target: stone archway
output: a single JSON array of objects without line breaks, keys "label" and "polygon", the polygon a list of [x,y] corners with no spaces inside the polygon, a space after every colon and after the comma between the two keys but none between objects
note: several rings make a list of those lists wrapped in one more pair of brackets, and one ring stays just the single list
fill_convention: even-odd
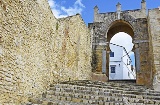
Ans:
[{"label": "stone archway", "polygon": [[[108,43],[113,35],[120,31],[128,33],[132,37],[134,45],[134,49],[133,49],[135,54],[136,64],[137,78],[136,83],[142,85],[151,86],[152,84],[152,72],[150,60],[149,55],[149,37],[147,19],[144,14],[141,10],[129,11],[120,11],[104,13],[98,13],[98,7],[95,7],[94,10],[94,22],[88,25],[91,32],[92,46],[92,71],[95,72],[102,72],[104,68],[105,70],[106,68],[106,75],[108,78],[108,73],[109,67],[108,63],[109,53],[110,49],[109,48]],[[140,15],[134,15],[135,12]],[[106,67],[102,66],[106,63]]]},{"label": "stone archway", "polygon": [[[110,43],[110,41],[114,35],[120,32],[124,32],[131,36],[132,39],[134,39],[134,33],[132,25],[129,25],[131,24],[123,20],[117,20],[113,22],[112,21],[111,25],[108,26],[110,26],[107,31],[106,35],[107,39],[107,43],[108,43],[113,46],[113,43]],[[115,62],[114,66],[117,65],[116,68],[119,69],[116,74],[114,74],[115,75],[117,76],[115,77],[120,79],[118,80],[126,80],[122,78],[127,78],[122,76],[121,76],[122,74],[120,73],[121,75],[118,74],[117,73],[121,71],[122,72],[124,72],[123,71],[122,67],[120,70],[120,65],[123,66],[124,62],[123,63],[119,61],[116,61]],[[112,63],[110,62],[106,62],[106,67],[107,69],[105,70],[109,70],[109,71],[106,71],[109,73],[106,73],[108,78],[109,77],[111,76],[109,75],[113,75],[111,72],[110,74],[110,71],[109,69],[111,65],[109,64],[111,63],[113,66],[113,60]],[[109,53],[105,54],[107,55],[106,60],[109,61],[110,61],[110,59]],[[109,45],[107,47],[107,51],[111,51],[111,49]],[[114,43],[115,46],[119,46],[125,49],[125,51],[127,50],[123,47],[119,45],[117,45]],[[141,60],[138,58],[137,57],[136,62],[138,62]],[[139,65],[136,64],[135,66],[137,67],[138,70]],[[118,52],[115,52],[116,56],[118,54],[119,56]],[[132,49],[133,53],[134,51],[134,46]],[[117,64],[119,62],[119,67]],[[140,52],[136,52],[134,53],[138,53]],[[114,59],[116,58],[112,58],[111,56],[112,59]],[[128,54],[127,51],[126,54]],[[126,73],[123,73],[123,75],[124,74]],[[114,50],[116,50],[115,48]],[[129,80],[128,78],[127,80]],[[131,68],[130,69],[131,71]],[[119,77],[120,76],[122,77]]]},{"label": "stone archway", "polygon": [[107,31],[106,36],[107,34],[107,43],[116,33],[120,32],[124,32],[128,34],[133,38],[134,38],[134,34],[133,27],[127,22],[123,20],[117,20],[113,22],[112,22],[108,30]]}]

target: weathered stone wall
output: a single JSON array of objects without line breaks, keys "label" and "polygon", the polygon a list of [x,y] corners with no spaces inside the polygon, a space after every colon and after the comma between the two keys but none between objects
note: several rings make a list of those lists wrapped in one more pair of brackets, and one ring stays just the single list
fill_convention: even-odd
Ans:
[{"label": "weathered stone wall", "polygon": [[90,36],[89,32],[84,23],[79,15],[69,18],[58,20],[54,17],[46,0],[26,0],[28,1],[20,0],[0,0],[0,104],[4,103],[17,104],[22,103],[26,101],[28,97],[39,97],[47,88],[51,83],[69,79],[73,80],[78,79],[90,79],[90,54],[91,50],[90,41]]},{"label": "weathered stone wall", "polygon": [[1,56],[0,54],[1,59],[0,76],[1,81],[0,94],[0,103],[7,102],[11,102],[15,103],[17,102],[26,100],[26,97],[34,95],[35,96],[44,91],[45,88],[47,88],[47,85],[53,81],[53,77],[52,72],[53,70],[50,65],[52,64],[51,61],[53,60],[52,55],[54,44],[50,43],[54,38],[54,33],[56,21],[57,21],[52,14],[48,4],[45,0],[41,0],[36,1],[30,0],[26,1],[14,0],[1,0],[0,3],[0,33],[2,42],[1,43]]},{"label": "weathered stone wall", "polygon": [[150,45],[150,49],[152,49],[152,52],[150,53],[153,58],[152,57],[152,62],[151,62],[153,66],[152,68],[153,70],[152,74],[153,76],[153,83],[154,89],[158,90],[159,92],[160,90],[159,86],[160,88],[160,11],[157,7],[156,9],[149,10],[148,13],[148,20],[149,28],[150,36],[150,40],[151,44]]},{"label": "weathered stone wall", "polygon": [[[113,21],[110,19],[114,18],[118,19],[118,13],[116,12],[109,12],[105,13],[95,13],[94,18],[94,22],[100,22],[109,21]],[[121,13],[125,14],[126,16],[126,14],[131,16],[131,17],[135,19],[142,18],[146,18],[147,17],[146,12],[144,12],[140,9],[136,9],[138,10],[129,10],[121,11]]]},{"label": "weathered stone wall", "polygon": [[125,12],[129,12],[127,13],[136,19],[141,18],[146,18],[146,11],[144,12],[143,13],[142,9],[138,9],[140,10],[130,10]]},{"label": "weathered stone wall", "polygon": [[59,63],[56,63],[55,70],[57,70],[58,71],[54,71],[58,78],[56,79],[60,79],[58,81],[74,80],[81,79],[81,80],[86,79],[90,79],[91,71],[91,51],[90,34],[88,29],[82,19],[80,15],[74,15],[76,16],[72,16],[65,18],[59,19],[57,23],[57,28],[56,32],[58,32],[55,37],[56,37],[55,44],[56,42],[56,51],[58,51],[55,58],[56,60],[54,61]]}]

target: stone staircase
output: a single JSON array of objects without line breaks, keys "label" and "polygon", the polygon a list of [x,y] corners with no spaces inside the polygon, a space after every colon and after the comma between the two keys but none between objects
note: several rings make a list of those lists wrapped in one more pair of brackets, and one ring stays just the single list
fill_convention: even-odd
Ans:
[{"label": "stone staircase", "polygon": [[108,83],[101,82],[97,82],[99,81],[94,82],[86,80],[82,81],[77,81],[65,82],[58,84],[51,85],[49,89],[47,90],[46,94],[43,94],[43,98],[41,99],[36,99],[30,100],[30,102],[26,105],[160,105],[160,92],[157,92],[151,89],[149,89],[143,86],[137,85],[135,83],[111,82],[106,82]]}]

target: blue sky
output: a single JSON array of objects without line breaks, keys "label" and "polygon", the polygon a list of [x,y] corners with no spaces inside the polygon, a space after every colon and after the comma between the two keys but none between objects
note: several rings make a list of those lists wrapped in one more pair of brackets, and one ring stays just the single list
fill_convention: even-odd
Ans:
[{"label": "blue sky", "polygon": [[[64,17],[70,15],[75,15],[76,13],[80,13],[86,24],[87,24],[93,21],[93,9],[96,4],[99,8],[99,11],[105,13],[105,12],[109,12],[116,11],[116,5],[119,1],[120,2],[122,6],[122,10],[126,10],[139,9],[141,8],[141,0],[48,0],[50,4],[53,11],[57,18],[62,17]],[[160,5],[160,0],[146,0],[147,5],[147,9],[156,8],[158,8]]]},{"label": "blue sky", "polygon": [[[102,13],[108,12],[112,12],[116,11],[116,5],[119,1],[121,3],[122,7],[122,11],[125,10],[129,10],[140,9],[141,7],[141,1],[143,0],[48,0],[50,6],[55,17],[57,18],[61,18],[77,14],[78,13],[80,13],[82,17],[86,24],[87,26],[88,24],[93,22],[93,8],[97,5],[99,8],[99,12]],[[129,53],[133,46],[132,39],[130,36],[123,33],[117,33],[122,35],[116,35],[111,39],[112,43],[114,43],[125,47]],[[147,8],[147,9],[151,9],[160,7],[160,0],[146,0]],[[132,60],[132,64],[134,65],[134,53],[130,53],[130,56]],[[126,40],[129,42],[125,42],[124,44],[124,40]]]}]

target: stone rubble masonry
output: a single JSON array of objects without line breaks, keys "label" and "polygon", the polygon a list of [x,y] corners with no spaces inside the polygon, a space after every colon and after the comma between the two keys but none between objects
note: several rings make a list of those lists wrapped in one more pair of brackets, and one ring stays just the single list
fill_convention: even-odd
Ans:
[{"label": "stone rubble masonry", "polygon": [[152,50],[151,54],[153,58],[152,61],[153,65],[152,70],[153,68],[153,85],[154,89],[157,89],[155,90],[160,91],[160,87],[159,89],[160,85],[160,11],[157,7],[156,9],[152,9],[148,11],[148,16],[149,14],[148,19],[150,21],[148,21],[150,33],[150,39],[151,45],[150,45]]},{"label": "stone rubble masonry", "polygon": [[60,63],[58,64],[56,69],[59,69],[61,72],[60,76],[64,76],[64,78],[60,77],[59,76],[60,81],[69,80],[69,78],[75,77],[73,78],[76,79],[81,79],[81,80],[85,79],[89,79],[87,75],[91,75],[91,68],[90,64],[91,60],[91,50],[90,35],[89,31],[84,22],[83,22],[81,17],[77,14],[78,15],[68,17],[66,18],[59,19],[57,24],[59,35],[60,36],[56,36],[56,43],[60,45],[57,46],[58,56],[58,60]]},{"label": "stone rubble masonry", "polygon": [[69,80],[90,79],[91,71],[91,64],[90,66],[91,58],[91,49],[90,34],[88,29],[82,19],[80,15],[77,15],[65,18],[60,19],[56,19],[53,15],[48,3],[47,0],[0,0],[0,104],[14,104],[18,105],[27,101],[28,97],[39,97],[40,99],[42,93],[48,88],[51,83],[56,83],[60,81]]},{"label": "stone rubble masonry", "polygon": [[[94,22],[98,22],[109,21],[113,21],[109,19],[112,18],[118,18],[118,17],[116,12],[108,12],[106,13],[99,13],[95,14],[94,18]],[[142,18],[146,18],[146,13],[144,13],[141,9],[137,9],[135,10],[127,10],[120,12],[131,16],[135,19]]]}]

